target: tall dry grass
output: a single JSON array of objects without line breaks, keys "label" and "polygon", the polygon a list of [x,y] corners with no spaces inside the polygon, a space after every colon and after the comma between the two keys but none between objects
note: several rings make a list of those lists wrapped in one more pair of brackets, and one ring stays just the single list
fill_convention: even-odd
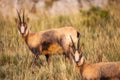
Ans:
[{"label": "tall dry grass", "polygon": [[[103,10],[99,8],[93,8],[89,11],[80,11],[80,13],[75,15],[64,16],[50,17],[41,15],[39,20],[31,20],[28,24],[29,28],[34,32],[48,29],[53,28],[57,28],[65,26],[72,26],[79,30],[81,34],[81,43],[79,44],[83,44],[85,45],[84,56],[89,60],[94,63],[94,62],[107,61],[119,61],[120,59],[120,8],[120,4],[114,3],[110,3],[110,7],[109,5],[105,10]],[[44,56],[40,56],[38,62],[38,63],[35,67],[31,67],[31,64],[33,60],[33,55],[23,41],[21,37],[18,33],[17,27],[14,21],[15,20],[11,21],[3,19],[1,15],[0,18],[0,80],[51,80],[80,80],[80,74],[77,73],[73,64],[67,63],[64,62],[64,57],[60,55],[56,55],[51,57],[51,61],[52,61],[50,65],[47,64]]]}]

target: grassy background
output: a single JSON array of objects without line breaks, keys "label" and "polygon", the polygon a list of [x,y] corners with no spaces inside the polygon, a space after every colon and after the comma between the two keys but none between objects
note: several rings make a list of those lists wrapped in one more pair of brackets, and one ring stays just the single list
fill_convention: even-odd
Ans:
[{"label": "grassy background", "polygon": [[[103,10],[103,9],[93,7],[90,11],[80,11],[80,13],[75,15],[64,16],[50,17],[43,15],[39,16],[39,20],[31,20],[28,24],[29,28],[34,32],[48,29],[53,28],[57,28],[67,26],[72,26],[79,30],[82,36],[81,37],[81,44],[85,44],[84,56],[93,63],[97,62],[106,61],[119,61],[120,59],[120,4],[118,3],[112,2],[107,8]],[[52,62],[49,66],[45,61],[45,57],[44,56],[40,56],[38,61],[39,63],[38,65],[34,67],[34,68],[30,66],[33,60],[33,55],[27,47],[27,46],[23,41],[21,37],[18,33],[17,27],[14,21],[10,21],[2,18],[2,16],[0,16],[0,80],[17,80],[15,79],[22,80],[80,80],[80,74],[76,73],[75,66],[69,63],[69,62],[65,64],[63,56],[55,55],[57,56],[52,56],[51,58]]]}]

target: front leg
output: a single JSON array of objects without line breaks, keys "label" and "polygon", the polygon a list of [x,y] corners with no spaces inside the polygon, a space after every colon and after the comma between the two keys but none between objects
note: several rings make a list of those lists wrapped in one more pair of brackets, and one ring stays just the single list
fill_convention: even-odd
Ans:
[{"label": "front leg", "polygon": [[37,62],[39,55],[35,55],[34,61],[34,65],[35,64],[39,63]]},{"label": "front leg", "polygon": [[39,57],[40,52],[38,48],[30,48],[30,49],[35,56],[34,55],[34,60],[33,65],[36,65],[37,63],[37,61]]},{"label": "front leg", "polygon": [[65,61],[66,63],[68,59],[69,62],[70,59],[70,63],[73,63],[74,62],[72,58],[72,56],[69,51],[67,51],[63,54],[65,54]]},{"label": "front leg", "polygon": [[38,64],[37,59],[38,61],[39,55],[35,55],[34,54],[33,59],[32,65],[33,67]]}]

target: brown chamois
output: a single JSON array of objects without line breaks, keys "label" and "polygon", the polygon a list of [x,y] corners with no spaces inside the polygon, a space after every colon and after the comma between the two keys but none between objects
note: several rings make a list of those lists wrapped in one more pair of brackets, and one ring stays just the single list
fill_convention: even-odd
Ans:
[{"label": "brown chamois", "polygon": [[83,44],[79,49],[79,42],[80,38],[78,38],[78,40],[77,49],[76,47],[71,36],[70,36],[72,44],[71,48],[70,52],[71,50],[71,54],[73,59],[76,64],[76,69],[77,67],[78,72],[80,72],[82,79],[83,80],[120,80],[120,62],[103,62],[95,63],[93,64],[87,61],[82,54],[84,48]]},{"label": "brown chamois", "polygon": [[66,27],[55,29],[51,29],[43,31],[33,33],[31,32],[30,31],[27,25],[27,20],[25,19],[24,10],[23,12],[22,19],[20,14],[19,11],[17,11],[18,17],[18,19],[16,19],[16,24],[17,22],[18,29],[23,39],[26,43],[29,48],[33,53],[35,55],[35,59],[34,61],[36,62],[37,57],[38,59],[38,55],[42,55],[42,54],[46,56],[46,59],[47,63],[49,60],[49,56],[52,55],[56,54],[60,51],[65,55],[65,59],[66,57],[69,58],[70,58],[70,54],[69,45],[72,44],[70,39],[69,36],[70,35],[72,35],[74,39],[75,42],[74,43],[78,42],[77,41],[77,37],[81,35],[80,34],[77,30],[72,27]]}]

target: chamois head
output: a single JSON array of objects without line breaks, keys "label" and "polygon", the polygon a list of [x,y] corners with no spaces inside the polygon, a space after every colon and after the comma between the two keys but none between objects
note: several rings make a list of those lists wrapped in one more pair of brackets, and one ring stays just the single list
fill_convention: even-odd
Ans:
[{"label": "chamois head", "polygon": [[71,54],[76,64],[80,66],[81,65],[82,65],[84,61],[84,57],[82,55],[82,50],[84,46],[82,45],[80,48],[80,36],[78,37],[77,48],[75,45],[73,40],[71,36],[70,37],[72,44],[71,50]]},{"label": "chamois head", "polygon": [[26,36],[28,33],[28,29],[27,24],[28,20],[27,18],[27,22],[25,21],[24,10],[23,11],[22,19],[21,16],[18,10],[17,9],[18,19],[17,18],[15,19],[18,26],[18,29],[20,33],[22,36]]}]

